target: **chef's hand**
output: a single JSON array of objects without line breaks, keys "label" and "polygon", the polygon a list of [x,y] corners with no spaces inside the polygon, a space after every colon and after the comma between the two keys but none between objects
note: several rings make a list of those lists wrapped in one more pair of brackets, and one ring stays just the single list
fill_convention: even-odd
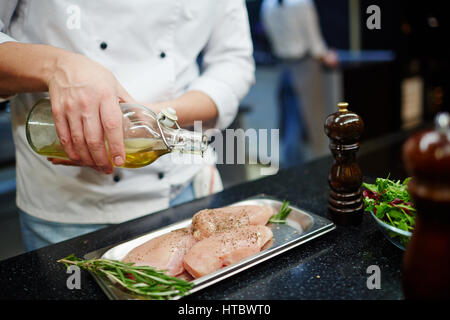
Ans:
[{"label": "chef's hand", "polygon": [[329,49],[331,50],[327,50],[324,55],[320,57],[320,60],[322,64],[329,68],[334,68],[338,66],[339,64],[339,58],[337,53],[335,50]]},{"label": "chef's hand", "polygon": [[[95,168],[99,171],[109,174],[113,172],[112,160],[116,166],[124,165],[125,153],[123,142],[122,115],[118,102],[135,102],[117,80],[112,73],[97,63],[84,56],[69,52],[59,57],[53,67],[47,82],[57,134],[64,149],[71,161],[66,163],[56,161],[56,164],[73,164]],[[111,161],[105,146],[105,140],[107,140]]]}]

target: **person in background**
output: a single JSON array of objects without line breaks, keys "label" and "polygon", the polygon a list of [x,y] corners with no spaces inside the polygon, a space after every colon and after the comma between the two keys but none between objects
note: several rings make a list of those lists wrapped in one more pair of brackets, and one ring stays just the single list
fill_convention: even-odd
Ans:
[{"label": "person in background", "polygon": [[[323,96],[322,66],[333,68],[338,65],[338,59],[335,51],[328,49],[322,36],[314,3],[310,0],[264,0],[261,9],[261,18],[274,54],[281,62],[283,71],[281,76],[282,88],[291,83],[297,99],[282,98],[283,101],[290,100],[291,102],[282,106],[283,148],[283,157],[288,166],[301,162],[298,155],[299,144],[295,142],[301,139],[302,130],[298,121],[296,127],[291,126],[298,113],[304,122],[307,144],[302,156],[306,161],[328,153],[328,139],[323,131],[323,125],[327,114]],[[291,105],[296,105],[300,110],[293,110]]]},{"label": "person in background", "polygon": [[[130,220],[195,198],[192,181],[205,170],[204,165],[185,165],[170,163],[170,157],[162,157],[147,167],[130,170],[111,166],[105,146],[107,140],[112,161],[118,167],[124,163],[125,155],[119,102],[137,102],[145,105],[157,112],[167,106],[175,108],[181,126],[191,126],[196,120],[220,129],[226,128],[233,120],[237,112],[239,103],[254,82],[254,64],[247,11],[244,0],[209,1],[153,0],[131,2],[115,0],[81,1],[37,1],[1,0],[0,5],[0,97],[10,100],[13,134],[16,150],[17,203],[19,208],[23,236],[26,250],[31,250],[99,229],[108,225]],[[41,98],[50,96],[58,136],[71,162],[47,159],[33,152],[27,142],[24,125],[31,106]],[[196,61],[201,51],[203,56],[201,71]]]}]

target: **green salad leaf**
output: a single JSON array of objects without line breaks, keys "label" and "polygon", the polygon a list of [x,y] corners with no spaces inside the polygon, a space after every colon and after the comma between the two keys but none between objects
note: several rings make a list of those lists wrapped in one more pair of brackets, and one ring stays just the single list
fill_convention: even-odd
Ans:
[{"label": "green salad leaf", "polygon": [[381,220],[386,223],[402,230],[407,231],[413,231],[415,224],[416,212],[410,195],[407,189],[407,184],[411,178],[406,178],[402,183],[399,179],[398,181],[390,180],[388,175],[387,179],[381,178],[377,178],[374,184],[363,183],[363,198],[365,205],[365,211],[372,212]]}]

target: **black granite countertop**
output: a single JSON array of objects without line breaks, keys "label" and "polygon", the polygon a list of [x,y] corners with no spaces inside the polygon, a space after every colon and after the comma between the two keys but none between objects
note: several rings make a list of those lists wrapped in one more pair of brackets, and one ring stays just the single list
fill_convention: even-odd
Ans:
[{"label": "black granite countertop", "polygon": [[[276,299],[403,299],[401,284],[401,269],[403,252],[386,239],[370,216],[365,214],[362,225],[347,227],[338,226],[335,230],[189,296],[185,300],[210,299],[248,299],[253,300]],[[267,177],[230,188],[212,196],[200,199],[147,216],[2,261],[0,263],[0,299],[108,299],[88,272],[82,272],[81,289],[69,290],[66,285],[68,275],[64,266],[55,261],[72,253],[82,257],[87,253],[137,236],[192,216],[195,212],[206,207],[220,207],[262,193],[282,200],[286,199],[294,205],[327,218],[327,206],[328,190],[327,177],[332,161],[331,157],[326,157],[295,168],[280,171],[277,175]],[[393,178],[405,178],[400,155],[400,147],[408,133],[401,132],[363,145],[357,159],[366,177],[386,176],[389,172]],[[367,267],[377,265],[381,272],[381,288],[369,290],[367,286]]]}]

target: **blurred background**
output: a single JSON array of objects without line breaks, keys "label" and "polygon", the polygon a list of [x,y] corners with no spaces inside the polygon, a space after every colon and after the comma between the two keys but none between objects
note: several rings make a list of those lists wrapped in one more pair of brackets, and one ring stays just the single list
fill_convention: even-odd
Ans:
[{"label": "blurred background", "polygon": [[[248,0],[247,4],[254,48],[254,56],[256,64],[256,82],[241,104],[238,115],[231,127],[247,129],[280,129],[280,153],[271,155],[272,161],[279,161],[281,169],[298,165],[328,155],[328,139],[323,132],[323,123],[327,115],[336,111],[336,104],[341,101],[347,101],[351,110],[359,114],[365,122],[365,131],[361,141],[363,150],[365,142],[386,137],[393,132],[414,128],[431,122],[435,114],[441,111],[449,111],[449,45],[445,42],[449,39],[448,13],[442,6],[443,1],[431,1],[413,2],[409,1],[323,0],[283,0],[281,5],[278,0]],[[0,242],[9,244],[0,246],[0,261],[23,252],[18,216],[15,204],[15,168],[14,145],[12,140],[8,102],[1,102],[0,110]],[[218,165],[225,188],[246,181],[260,178],[263,164],[249,165],[224,165]],[[247,145],[244,151],[249,158],[249,149]]]}]

